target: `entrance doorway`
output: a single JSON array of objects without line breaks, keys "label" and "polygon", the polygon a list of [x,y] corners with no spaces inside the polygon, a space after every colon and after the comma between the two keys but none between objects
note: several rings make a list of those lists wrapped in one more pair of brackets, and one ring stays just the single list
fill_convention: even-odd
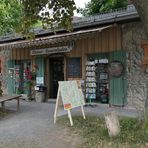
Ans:
[{"label": "entrance doorway", "polygon": [[57,58],[50,58],[50,98],[55,98],[57,97],[58,85],[58,81],[63,81],[64,79],[64,59],[63,57],[59,57]]}]

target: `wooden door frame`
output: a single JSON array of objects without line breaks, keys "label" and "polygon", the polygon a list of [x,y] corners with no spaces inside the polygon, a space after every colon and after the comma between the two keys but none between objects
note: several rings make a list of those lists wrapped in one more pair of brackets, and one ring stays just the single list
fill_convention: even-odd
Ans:
[{"label": "wooden door frame", "polygon": [[58,59],[56,60],[61,59],[62,62],[63,60],[64,66],[63,64],[64,68],[63,66],[64,72],[63,70],[64,75],[64,79],[62,80],[65,80],[65,56],[60,56],[58,57],[54,56],[56,57],[53,56],[52,58],[52,56],[48,58],[49,63],[48,68],[49,66],[48,70],[49,74],[48,75],[49,79],[48,77],[49,86],[48,95],[50,99],[51,97],[51,92],[52,84],[51,80],[52,76],[51,72],[52,72],[51,60],[54,59]]}]

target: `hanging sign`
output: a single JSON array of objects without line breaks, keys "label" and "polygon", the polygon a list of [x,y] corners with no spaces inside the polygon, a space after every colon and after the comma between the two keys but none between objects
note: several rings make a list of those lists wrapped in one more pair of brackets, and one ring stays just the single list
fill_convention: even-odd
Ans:
[{"label": "hanging sign", "polygon": [[59,84],[58,92],[57,97],[55,110],[54,117],[54,121],[56,124],[56,118],[58,114],[58,112],[57,111],[60,104],[59,102],[62,100],[63,108],[65,110],[68,112],[68,116],[70,120],[71,125],[72,127],[73,123],[70,110],[77,107],[81,107],[82,115],[83,113],[83,117],[85,120],[84,108],[83,110],[83,105],[85,105],[84,98],[83,94],[81,89],[78,88],[78,85],[76,81],[60,81]]}]

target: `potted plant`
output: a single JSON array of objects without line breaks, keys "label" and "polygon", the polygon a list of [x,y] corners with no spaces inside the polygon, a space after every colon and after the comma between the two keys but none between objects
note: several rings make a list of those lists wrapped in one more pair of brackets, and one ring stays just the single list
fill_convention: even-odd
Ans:
[{"label": "potted plant", "polygon": [[27,93],[27,98],[28,100],[32,100],[34,97],[33,98],[34,92],[34,87],[36,83],[36,78],[37,72],[39,68],[38,65],[33,65],[33,67],[31,71],[29,67],[26,67],[25,72],[25,81]]}]

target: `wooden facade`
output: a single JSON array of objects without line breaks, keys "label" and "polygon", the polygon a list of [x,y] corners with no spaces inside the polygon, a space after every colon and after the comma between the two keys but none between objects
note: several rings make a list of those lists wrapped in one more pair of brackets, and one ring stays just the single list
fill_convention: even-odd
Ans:
[{"label": "wooden facade", "polygon": [[[67,56],[82,56],[86,54],[92,53],[111,52],[115,50],[121,50],[121,30],[119,26],[113,27],[115,26],[108,28],[94,34],[90,34],[89,37],[78,38],[75,42],[75,46],[73,50],[69,53],[71,54],[67,54]],[[15,60],[25,60],[30,59],[32,58],[30,54],[30,49],[26,49],[24,48],[22,49],[11,49],[12,51],[12,59]],[[46,56],[48,56],[47,54]]]},{"label": "wooden facade", "polygon": [[85,76],[85,65],[86,59],[88,54],[103,53],[115,51],[120,50],[122,49],[121,40],[121,31],[119,27],[113,27],[104,30],[100,32],[98,32],[93,36],[88,37],[83,39],[79,39],[77,40],[74,48],[71,52],[66,54],[67,57],[82,57],[82,78],[86,77]]},{"label": "wooden facade", "polygon": [[[15,49],[11,49],[11,60],[16,61],[20,61],[29,60],[31,63],[31,65],[35,64],[39,64],[40,74],[40,76],[44,77],[44,83],[47,87],[47,98],[50,98],[51,96],[52,85],[51,81],[52,81],[51,77],[52,73],[52,68],[51,61],[63,58],[63,66],[64,76],[63,80],[80,80],[85,79],[85,66],[87,59],[88,55],[97,54],[102,54],[106,53],[110,54],[115,51],[121,51],[122,49],[122,39],[121,30],[120,26],[115,25],[92,33],[92,32],[85,34],[87,35],[80,36],[73,38],[74,44],[73,48],[70,52],[58,54],[50,55],[51,54],[43,55],[30,55],[30,50],[32,50],[35,48],[29,48]],[[81,60],[81,77],[68,77],[67,74],[67,62],[68,58],[80,58]],[[61,43],[56,43],[55,45],[41,46],[38,48],[40,49],[55,47],[61,46]],[[63,45],[67,45],[67,39],[63,44]],[[38,60],[40,59],[41,61]]]}]

